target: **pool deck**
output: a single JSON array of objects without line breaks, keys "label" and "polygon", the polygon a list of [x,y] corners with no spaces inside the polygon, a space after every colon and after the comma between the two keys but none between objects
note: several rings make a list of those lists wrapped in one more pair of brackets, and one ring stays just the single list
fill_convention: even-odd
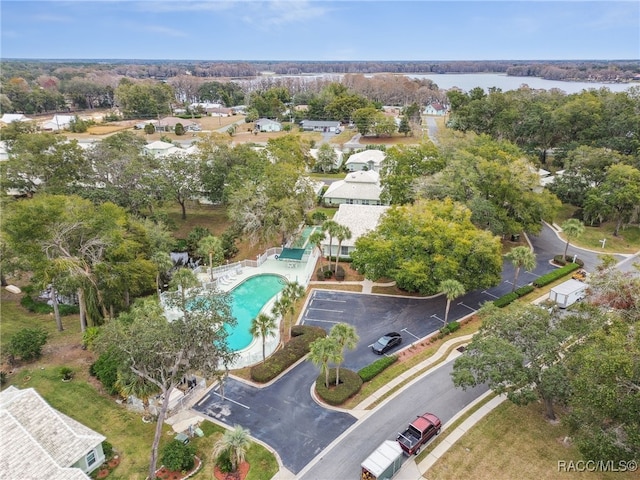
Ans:
[{"label": "pool deck", "polygon": [[[281,276],[290,282],[296,281],[306,288],[309,284],[311,276],[314,272],[317,256],[311,255],[306,262],[293,262],[285,260],[278,260],[272,255],[258,267],[239,267],[232,270],[227,274],[214,279],[215,285],[219,290],[226,292],[230,291],[249,277],[262,274],[275,274]],[[262,339],[255,337],[251,344],[239,352],[238,358],[230,368],[235,369],[242,368],[256,364],[262,361]],[[267,337],[265,344],[265,349],[267,357],[275,351],[280,342],[279,328],[275,337]],[[209,272],[202,272],[197,274],[199,279],[205,284],[212,284]],[[269,314],[273,305],[278,298],[277,294],[265,306],[263,310]]]}]

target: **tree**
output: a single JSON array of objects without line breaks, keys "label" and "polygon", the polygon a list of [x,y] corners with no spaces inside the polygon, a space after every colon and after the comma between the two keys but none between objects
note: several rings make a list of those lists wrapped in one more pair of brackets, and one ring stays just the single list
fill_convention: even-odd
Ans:
[{"label": "tree", "polygon": [[172,268],[173,264],[170,254],[165,252],[159,251],[154,253],[151,259],[152,262],[156,268],[156,290],[159,300],[160,298],[161,287],[160,283],[161,275],[167,272]]},{"label": "tree", "polygon": [[567,219],[561,226],[562,230],[564,233],[567,239],[563,255],[563,259],[566,259],[568,249],[571,239],[580,237],[584,233],[585,229],[584,224],[580,221],[576,219]]},{"label": "tree", "polygon": [[557,401],[565,401],[568,396],[568,384],[565,365],[562,360],[566,349],[566,343],[573,333],[571,327],[586,322],[570,316],[562,316],[556,312],[552,313],[537,305],[515,302],[504,309],[499,308],[491,303],[486,303],[479,312],[483,322],[481,327],[461,356],[455,361],[452,375],[455,386],[465,388],[485,384],[497,394],[507,394],[509,400],[518,405],[525,405],[538,399],[544,403],[547,418],[555,420],[554,404]]},{"label": "tree", "polygon": [[204,237],[198,242],[198,252],[202,255],[207,255],[209,259],[210,281],[214,281],[213,271],[214,265],[214,256],[216,260],[216,264],[220,264],[223,258],[222,242],[219,238],[211,235]]},{"label": "tree", "polygon": [[170,282],[170,286],[174,291],[170,294],[177,299],[177,302],[174,298],[173,303],[178,305],[184,315],[188,315],[187,300],[189,296],[189,290],[194,289],[200,286],[200,282],[194,272],[188,268],[183,267],[178,269],[174,274]]},{"label": "tree", "polygon": [[352,233],[350,229],[346,226],[340,225],[335,234],[336,238],[338,241],[336,257],[335,273],[337,276],[340,254],[341,256],[341,248],[343,240],[348,240],[352,238]]},{"label": "tree", "polygon": [[244,461],[246,454],[250,446],[249,430],[245,429],[239,425],[234,425],[234,430],[226,430],[221,439],[218,440],[214,445],[212,454],[215,458],[219,457],[222,453],[228,453],[231,461],[232,472],[236,472],[241,463]]},{"label": "tree", "polygon": [[372,131],[375,124],[376,117],[379,111],[372,107],[367,107],[358,109],[353,112],[353,121],[358,131],[362,136],[366,136],[368,134]]},{"label": "tree", "polygon": [[355,251],[351,253],[352,267],[368,278],[374,280],[383,277],[394,279],[399,288],[427,295],[439,293],[438,285],[443,281],[453,277],[462,283],[467,291],[498,284],[500,280],[503,262],[499,238],[475,227],[471,222],[471,211],[461,204],[446,200],[442,201],[419,201],[412,205],[394,206],[386,212],[375,229],[359,237],[355,243]]},{"label": "tree", "polygon": [[185,129],[182,123],[176,123],[174,130],[174,131],[177,136],[181,136],[185,134]]},{"label": "tree", "polygon": [[329,250],[328,254],[329,264],[329,268],[331,268],[332,256],[333,254],[332,249],[332,245],[333,239],[341,229],[341,225],[333,220],[326,220],[322,225],[322,231],[328,235],[329,239]]},{"label": "tree", "polygon": [[288,282],[282,291],[280,301],[284,303],[283,318],[284,320],[284,313],[290,313],[292,316],[288,324],[289,325],[288,332],[288,339],[291,339],[291,330],[293,323],[293,314],[295,311],[298,301],[304,297],[306,293],[306,288],[295,280],[291,282]]},{"label": "tree", "polygon": [[142,401],[143,407],[143,419],[149,418],[149,398],[158,394],[159,390],[158,386],[147,379],[137,375],[129,370],[119,369],[116,373],[116,380],[114,387],[122,397],[127,398],[130,396],[134,396]]},{"label": "tree", "polygon": [[446,279],[441,282],[439,286],[440,291],[445,294],[447,300],[445,312],[444,322],[445,326],[448,322],[448,317],[451,301],[452,301],[466,293],[464,287],[461,283],[454,279]]},{"label": "tree", "polygon": [[316,248],[318,249],[320,258],[322,259],[324,257],[322,249],[322,243],[326,236],[325,230],[317,229],[308,237],[308,242]]},{"label": "tree", "polygon": [[329,336],[335,339],[340,352],[340,361],[336,366],[336,386],[339,385],[339,369],[345,348],[352,350],[356,347],[360,337],[357,335],[355,327],[345,323],[338,323],[333,326],[330,331]]},{"label": "tree", "polygon": [[310,349],[308,357],[311,362],[320,368],[321,374],[325,373],[325,387],[329,389],[329,362],[342,361],[342,353],[335,337],[327,336],[326,337],[318,338],[309,345]]},{"label": "tree", "polygon": [[162,464],[168,469],[174,471],[190,471],[195,465],[194,456],[196,452],[196,447],[192,444],[186,444],[174,439],[165,445],[162,452]]},{"label": "tree", "polygon": [[265,350],[267,337],[275,337],[276,332],[275,331],[277,326],[274,318],[268,315],[261,313],[251,321],[250,332],[254,337],[259,336],[262,340],[262,347],[263,363],[265,362],[266,358]]},{"label": "tree", "polygon": [[398,132],[403,134],[407,136],[411,133],[411,129],[409,120],[407,116],[403,115],[401,118],[400,124],[398,127]]},{"label": "tree", "polygon": [[172,154],[164,157],[155,171],[155,176],[157,180],[158,193],[165,198],[170,198],[176,201],[180,205],[182,212],[182,220],[186,219],[186,203],[197,195],[201,188],[200,167],[199,162],[192,157],[181,154]]},{"label": "tree", "polygon": [[[165,317],[162,307],[153,299],[145,299],[134,304],[130,312],[105,325],[98,344],[99,351],[105,352],[113,349],[124,361],[123,367],[153,384],[157,387],[164,399],[159,410],[151,452],[148,478],[154,478],[156,469],[158,447],[169,404],[170,393],[188,375],[196,371],[205,376],[213,374],[221,362],[230,362],[235,355],[229,348],[226,340],[228,335],[223,325],[235,323],[228,296],[196,289],[189,292],[189,309],[183,310],[183,315],[169,322]],[[169,297],[169,304],[185,303]]]},{"label": "tree", "polygon": [[28,361],[36,359],[40,357],[42,353],[42,347],[46,344],[48,337],[48,333],[39,328],[25,328],[18,331],[10,337],[7,350],[12,357],[19,357],[24,361]]},{"label": "tree", "polygon": [[323,173],[329,172],[335,168],[337,159],[337,154],[333,146],[329,143],[322,143],[318,149],[316,162],[314,166],[314,171],[319,171]]},{"label": "tree", "polygon": [[151,135],[155,133],[155,126],[152,124],[150,123],[146,123],[144,127],[144,131],[146,135]]},{"label": "tree", "polygon": [[524,246],[520,246],[514,248],[504,256],[513,264],[515,271],[512,289],[512,293],[517,287],[517,282],[521,267],[528,271],[535,269],[536,265],[536,256],[530,248]]}]

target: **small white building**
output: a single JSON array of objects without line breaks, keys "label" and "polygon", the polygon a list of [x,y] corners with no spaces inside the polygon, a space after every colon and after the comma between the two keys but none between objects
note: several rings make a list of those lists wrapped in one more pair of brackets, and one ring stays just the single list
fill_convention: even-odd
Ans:
[{"label": "small white building", "polygon": [[4,113],[0,119],[0,122],[7,124],[18,121],[19,122],[23,122],[32,121],[23,114],[10,114]]},{"label": "small white building", "polygon": [[41,129],[48,131],[61,131],[69,128],[71,123],[76,117],[72,115],[54,115],[52,119],[45,122],[41,124]]},{"label": "small white building", "polygon": [[327,235],[321,244],[323,255],[337,256],[338,252],[340,257],[349,257],[355,248],[355,243],[358,238],[377,227],[383,214],[391,207],[387,206],[361,205],[341,204],[338,210],[332,219],[339,224],[348,227],[351,232],[351,238],[342,241],[339,253],[337,242],[334,238],[332,242],[331,252],[329,252],[329,238]]},{"label": "small white building", "polygon": [[0,455],[1,477],[9,479],[40,479],[89,480],[89,474],[100,466],[106,460],[102,444],[106,437],[92,430],[50,406],[33,388],[21,389],[10,386],[0,393]]},{"label": "small white building", "polygon": [[446,115],[448,109],[441,104],[439,103],[432,103],[427,105],[426,106],[423,112],[424,115],[437,116],[442,116]]},{"label": "small white building", "polygon": [[344,179],[331,183],[323,196],[323,204],[328,205],[352,204],[361,205],[380,205],[384,203],[380,200],[382,189],[379,180],[379,174],[374,171],[362,170],[348,173]]},{"label": "small white building", "polygon": [[155,141],[148,144],[143,147],[143,151],[148,154],[152,155],[155,157],[162,157],[170,154],[182,152],[182,149],[170,143],[161,141]]},{"label": "small white building", "polygon": [[346,168],[350,171],[370,170],[371,171],[380,172],[381,167],[386,157],[386,153],[380,150],[374,149],[364,150],[350,155],[346,162]]},{"label": "small white building", "polygon": [[279,122],[264,118],[261,118],[254,123],[254,130],[261,132],[279,132],[282,130],[282,126],[280,122]]},{"label": "small white building", "polygon": [[336,121],[322,121],[306,120],[302,120],[300,123],[303,130],[308,131],[337,133],[340,129],[340,122]]}]

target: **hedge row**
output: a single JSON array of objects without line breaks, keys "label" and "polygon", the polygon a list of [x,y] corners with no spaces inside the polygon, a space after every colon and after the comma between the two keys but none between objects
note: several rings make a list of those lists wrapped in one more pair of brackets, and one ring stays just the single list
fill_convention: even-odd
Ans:
[{"label": "hedge row", "polygon": [[[36,301],[29,295],[24,295],[20,302],[23,307],[33,313],[40,314],[49,314],[54,312],[53,307],[43,302]],[[59,304],[59,311],[61,316],[65,316],[79,313],[79,307],[75,305]]]},{"label": "hedge row", "polygon": [[278,350],[263,363],[253,366],[250,370],[251,379],[259,383],[265,383],[272,380],[308,353],[310,343],[319,338],[326,336],[326,331],[320,327],[301,325],[292,327],[292,339],[284,345],[284,347]]},{"label": "hedge row", "polygon": [[379,374],[398,360],[398,355],[392,355],[390,356],[385,356],[366,366],[359,370],[358,374],[364,383],[371,380]]},{"label": "hedge row", "polygon": [[439,330],[441,334],[446,335],[450,334],[456,331],[460,328],[460,324],[456,321],[452,321],[454,322],[450,322],[444,326]]},{"label": "hedge row", "polygon": [[495,300],[494,301],[494,305],[500,308],[502,308],[508,305],[519,298],[533,291],[534,291],[535,287],[531,285],[527,285],[517,289],[513,292],[504,295]]},{"label": "hedge row", "polygon": [[555,281],[580,268],[580,265],[577,263],[570,263],[562,267],[546,274],[536,279],[533,283],[534,286],[539,288],[544,286]]},{"label": "hedge row", "polygon": [[325,373],[319,375],[316,381],[316,392],[319,397],[327,403],[334,406],[341,405],[351,397],[358,393],[363,383],[363,381],[359,374],[351,370],[341,368],[339,371],[339,383],[336,387],[336,368],[329,369],[329,389],[325,385]]}]

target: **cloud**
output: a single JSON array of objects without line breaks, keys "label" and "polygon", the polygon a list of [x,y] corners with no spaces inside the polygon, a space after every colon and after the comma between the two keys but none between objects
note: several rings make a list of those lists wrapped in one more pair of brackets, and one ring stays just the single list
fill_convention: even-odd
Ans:
[{"label": "cloud", "polygon": [[48,13],[44,14],[37,14],[31,17],[33,21],[49,23],[68,23],[74,20],[72,17],[61,15],[51,14]]},{"label": "cloud", "polygon": [[168,36],[177,37],[186,37],[188,36],[185,32],[175,29],[168,27],[157,25],[146,25],[139,27],[142,30],[152,33],[160,34]]},{"label": "cloud", "polygon": [[263,2],[249,2],[245,3],[245,8],[249,7],[251,10],[241,17],[243,21],[257,28],[266,30],[272,27],[280,27],[286,25],[306,22],[326,15],[329,11],[325,3],[316,1],[298,0],[271,0]]},{"label": "cloud", "polygon": [[218,12],[228,10],[240,3],[246,3],[235,1],[220,1],[216,0],[210,1],[200,1],[184,0],[180,1],[168,0],[152,0],[148,1],[141,1],[135,3],[136,8],[141,11],[145,11],[157,13],[174,12],[207,12],[205,11]]}]

